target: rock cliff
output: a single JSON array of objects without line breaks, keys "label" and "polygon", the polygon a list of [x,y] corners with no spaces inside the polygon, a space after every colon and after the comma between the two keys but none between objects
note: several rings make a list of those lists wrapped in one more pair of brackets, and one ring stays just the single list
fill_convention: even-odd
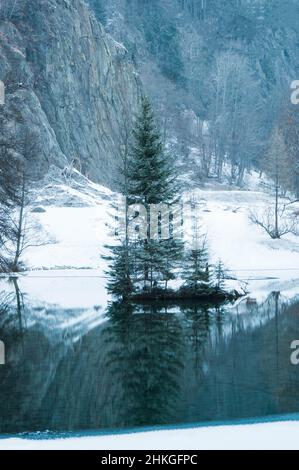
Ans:
[{"label": "rock cliff", "polygon": [[124,128],[130,121],[137,107],[140,90],[139,79],[125,47],[113,40],[104,30],[100,23],[82,0],[27,0],[13,1],[7,0],[6,8],[0,11],[0,78],[5,84],[6,100],[0,111],[1,127],[1,142],[5,142],[15,150],[27,133],[34,141],[34,145],[26,157],[31,160],[32,166],[39,175],[45,174],[52,164],[61,167],[72,162],[86,175],[104,184],[112,184],[117,169]]}]

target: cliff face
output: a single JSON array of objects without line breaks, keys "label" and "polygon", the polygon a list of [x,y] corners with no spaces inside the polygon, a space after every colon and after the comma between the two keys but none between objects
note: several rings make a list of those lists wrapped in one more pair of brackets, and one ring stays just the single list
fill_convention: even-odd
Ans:
[{"label": "cliff face", "polygon": [[30,134],[30,140],[35,142],[26,158],[31,160],[32,164],[38,175],[45,173],[52,164],[62,167],[68,162],[72,162],[88,176],[104,184],[112,184],[117,168],[119,155],[123,137],[124,126],[129,124],[133,114],[137,109],[139,94],[139,80],[125,48],[116,42],[107,34],[82,0],[23,0],[11,11],[2,12],[2,19],[0,25],[0,79],[4,82],[6,90],[6,103],[1,109],[1,140],[15,150],[26,134]]}]

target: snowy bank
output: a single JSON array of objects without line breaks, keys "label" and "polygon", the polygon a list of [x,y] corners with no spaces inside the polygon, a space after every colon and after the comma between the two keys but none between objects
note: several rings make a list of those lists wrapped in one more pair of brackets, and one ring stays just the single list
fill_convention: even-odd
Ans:
[{"label": "snowy bank", "polygon": [[30,440],[15,438],[0,440],[0,450],[117,450],[236,450],[299,450],[298,434],[299,430],[299,421],[281,422],[228,426],[206,427],[172,430],[143,432],[139,433],[103,436],[47,440]]},{"label": "snowy bank", "polygon": [[[249,293],[261,301],[269,291],[269,286],[275,282],[279,284],[299,279],[299,239],[294,235],[286,235],[280,240],[273,240],[259,227],[251,223],[249,215],[252,210],[259,210],[267,207],[273,203],[271,196],[263,190],[229,190],[215,184],[213,188],[201,189],[194,189],[183,197],[186,203],[194,200],[198,201],[201,232],[207,233],[211,262],[221,259],[233,277],[239,279]],[[84,180],[83,184],[77,183],[70,186],[60,184],[48,187],[36,198],[36,204],[45,211],[32,214],[55,242],[54,244],[30,248],[26,253],[24,261],[31,270],[97,269],[103,278],[107,263],[100,256],[107,253],[105,245],[111,242],[113,235],[111,211],[111,202],[117,196],[106,188]],[[101,283],[105,286],[105,278]]]}]

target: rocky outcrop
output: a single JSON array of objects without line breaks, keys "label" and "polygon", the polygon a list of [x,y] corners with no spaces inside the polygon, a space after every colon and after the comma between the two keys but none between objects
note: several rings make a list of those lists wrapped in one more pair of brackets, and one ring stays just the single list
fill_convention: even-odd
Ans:
[{"label": "rocky outcrop", "polygon": [[23,0],[14,10],[2,14],[0,25],[0,79],[4,82],[6,91],[6,103],[1,108],[1,141],[7,141],[15,149],[16,143],[21,141],[27,132],[35,142],[34,149],[26,155],[38,175],[45,174],[51,165],[62,167],[71,162],[86,175],[103,184],[112,184],[117,170],[124,129],[129,124],[137,108],[140,91],[139,79],[125,47],[113,40],[103,29],[100,23],[82,0]]}]

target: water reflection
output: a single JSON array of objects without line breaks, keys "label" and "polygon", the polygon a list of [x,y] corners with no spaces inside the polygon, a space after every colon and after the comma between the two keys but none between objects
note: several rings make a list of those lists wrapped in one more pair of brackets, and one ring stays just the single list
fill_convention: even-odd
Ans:
[{"label": "water reflection", "polygon": [[185,303],[178,306],[152,304],[139,306],[126,303],[111,303],[101,323],[92,328],[85,328],[86,318],[100,314],[98,310],[64,309],[54,305],[33,306],[30,298],[21,291],[16,281],[12,280],[13,290],[0,294],[0,338],[5,342],[7,353],[7,364],[0,367],[0,433],[28,431],[95,429],[174,424],[212,420],[227,420],[299,411],[299,367],[292,366],[290,360],[290,344],[298,335],[298,299],[287,300],[278,292],[271,293],[262,305],[240,304],[237,309],[226,306]]},{"label": "water reflection", "polygon": [[181,397],[181,378],[184,360],[183,339],[183,331],[182,324],[176,316],[168,313],[167,309],[154,306],[137,307],[126,303],[124,304],[112,304],[108,311],[109,323],[103,334],[104,340],[110,347],[106,355],[104,367],[109,370],[109,374],[119,385],[119,391],[117,401],[118,424],[125,426],[142,426],[177,422],[177,404]]}]

